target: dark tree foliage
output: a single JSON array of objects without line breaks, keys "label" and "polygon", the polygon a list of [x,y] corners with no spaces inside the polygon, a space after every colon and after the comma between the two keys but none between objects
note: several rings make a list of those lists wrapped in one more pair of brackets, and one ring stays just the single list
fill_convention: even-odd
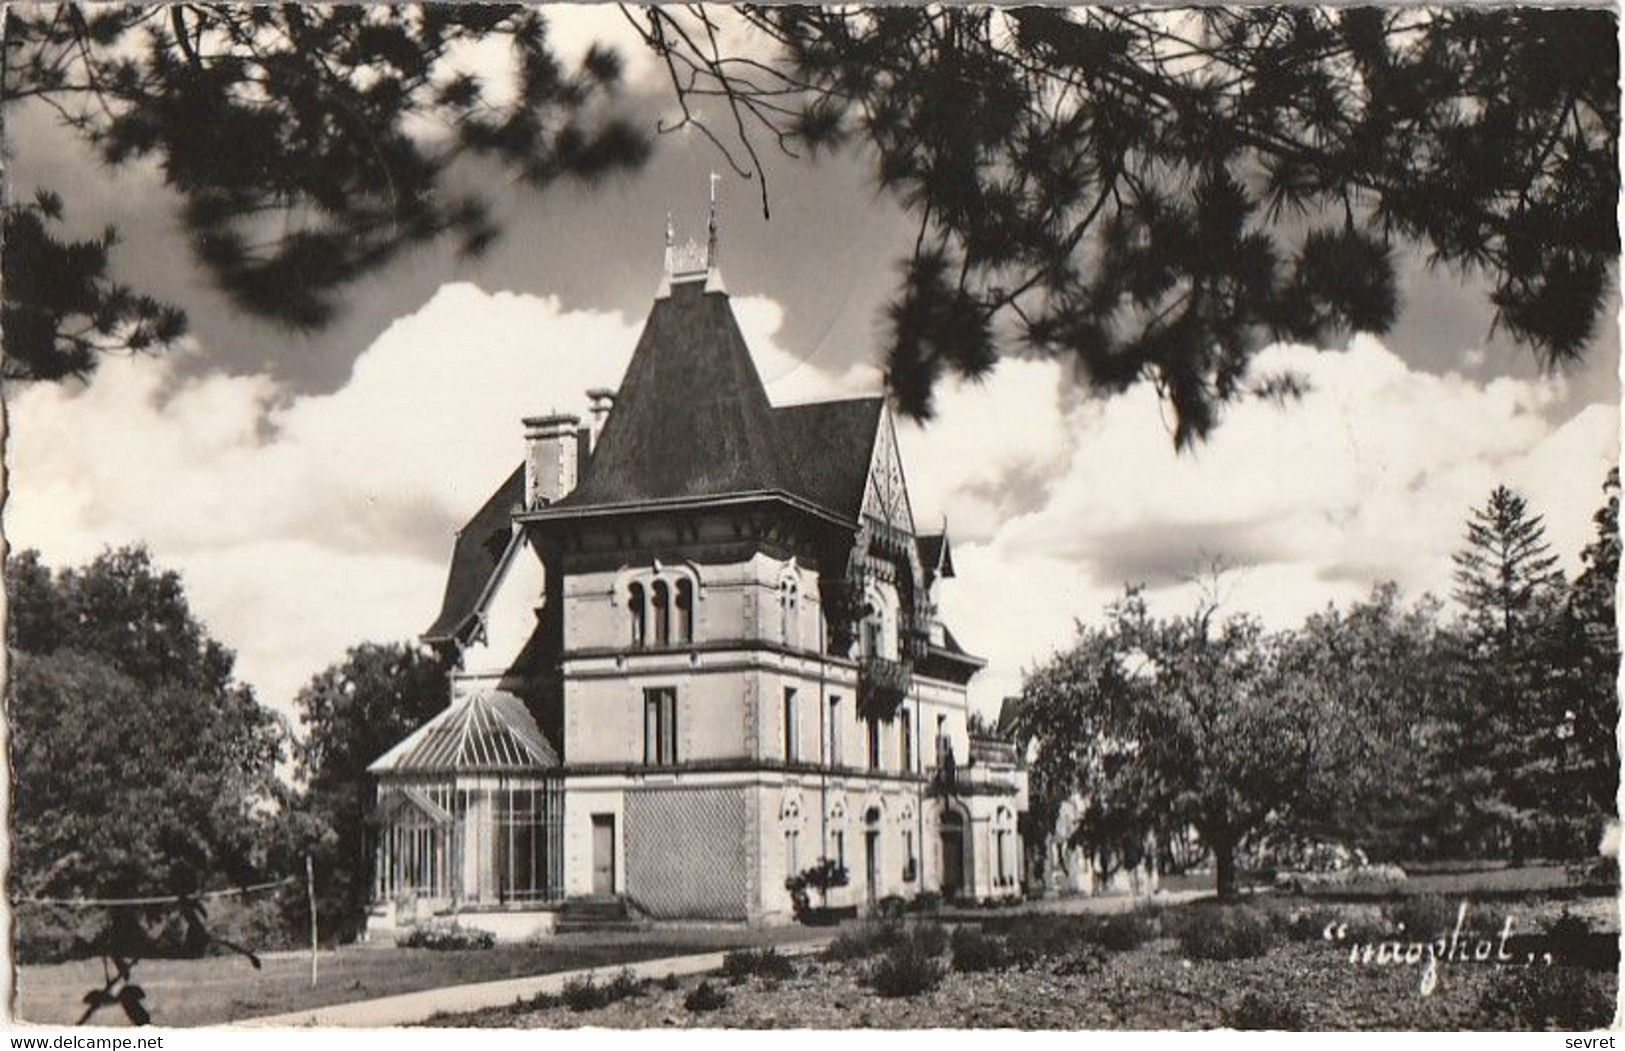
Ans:
[{"label": "dark tree foliage", "polygon": [[1168,838],[1179,826],[1194,827],[1214,857],[1218,894],[1229,897],[1239,890],[1236,862],[1239,849],[1304,792],[1302,772],[1310,763],[1310,724],[1321,714],[1278,683],[1278,640],[1266,635],[1256,621],[1243,615],[1221,620],[1210,602],[1188,616],[1165,620],[1151,617],[1140,591],[1133,589],[1108,611],[1108,624],[1099,630],[1081,627],[1075,646],[1029,676],[1023,688],[1019,732],[1024,743],[1037,741],[1032,791],[1050,811],[1074,794],[1087,806],[1076,844],[1092,851],[1129,850],[1122,862],[1134,864],[1138,845]]},{"label": "dark tree foliage", "polygon": [[[504,163],[523,183],[541,189],[562,178],[592,179],[641,164],[648,143],[628,122],[602,110],[621,73],[617,55],[595,47],[576,69],[565,69],[551,48],[542,14],[519,5],[445,4],[422,6],[181,4],[149,6],[10,5],[5,13],[4,102],[38,100],[91,144],[106,163],[153,162],[181,201],[180,218],[199,262],[240,309],[299,329],[329,323],[351,284],[435,238],[454,237],[466,253],[479,254],[499,235],[481,198],[451,191],[446,174],[461,156],[484,156]],[[128,294],[105,279],[107,241],[54,243],[42,224],[56,212],[55,204],[6,212],[6,349],[8,377],[49,379],[90,373],[100,349],[153,347],[174,339],[183,329],[179,312]],[[515,62],[511,100],[495,101],[488,85],[456,68],[457,48],[492,39],[506,41]]]},{"label": "dark tree foliage", "polygon": [[1561,776],[1562,699],[1553,670],[1553,647],[1565,582],[1545,537],[1544,523],[1519,494],[1503,485],[1492,490],[1484,506],[1471,510],[1462,548],[1454,554],[1456,598],[1463,610],[1463,689],[1454,745],[1447,753],[1458,780],[1455,793],[1470,822],[1463,832],[1471,837],[1474,823],[1495,853],[1520,855],[1551,848],[1552,790]]},{"label": "dark tree foliage", "polygon": [[1594,517],[1596,536],[1580,555],[1584,567],[1568,592],[1556,640],[1565,724],[1562,732],[1568,746],[1560,789],[1563,797],[1595,821],[1616,820],[1620,765],[1617,736],[1620,713],[1618,682],[1620,660],[1614,598],[1619,577],[1620,541],[1618,517],[1620,485],[1618,467],[1611,470],[1604,485],[1606,502]]},{"label": "dark tree foliage", "polygon": [[200,953],[221,940],[208,931],[201,892],[265,879],[281,788],[275,772],[287,738],[285,725],[232,676],[233,655],[214,641],[191,613],[178,575],[155,567],[143,548],[108,551],[83,567],[51,573],[30,550],[7,561],[10,756],[12,775],[9,892],[23,901],[18,940],[27,942],[30,923],[47,923],[29,897],[121,899],[177,896],[182,901],[73,913],[70,917],[109,962],[107,985],[86,995],[86,1019],[103,1007],[118,1006],[139,1025],[150,1018],[141,987],[130,980],[135,961],[159,948],[154,926],[167,922],[181,931],[179,949]]},{"label": "dark tree foliage", "polygon": [[4,331],[5,353],[0,368],[5,379],[59,380],[70,376],[85,377],[95,368],[101,353],[148,351],[172,343],[186,332],[186,320],[180,310],[134,292],[108,275],[109,256],[117,241],[115,230],[108,229],[92,241],[61,240],[56,231],[63,218],[61,198],[42,191],[33,203],[9,206],[4,210],[3,247],[3,304],[0,308],[0,330]]},{"label": "dark tree foliage", "polygon": [[[1593,333],[1619,246],[1615,214],[1619,109],[1615,14],[1604,10],[1349,8],[747,7],[741,16],[777,49],[763,59],[723,48],[713,16],[697,6],[628,9],[628,16],[666,63],[687,124],[709,135],[742,173],[762,177],[758,139],[795,154],[857,143],[872,162],[874,179],[919,217],[918,237],[888,314],[887,374],[893,395],[907,414],[929,418],[938,379],[985,376],[1003,352],[1036,351],[1071,361],[1091,388],[1109,392],[1150,381],[1173,408],[1181,446],[1207,435],[1223,402],[1248,394],[1291,395],[1299,379],[1250,373],[1252,352],[1272,337],[1319,341],[1331,330],[1386,331],[1398,311],[1394,247],[1418,243],[1436,263],[1489,275],[1497,324],[1553,365],[1579,357]],[[688,103],[720,99],[710,120]]]},{"label": "dark tree foliage", "polygon": [[1456,638],[1441,620],[1439,603],[1429,598],[1407,607],[1395,584],[1375,586],[1369,597],[1344,609],[1328,607],[1282,637],[1277,681],[1311,717],[1302,724],[1308,736],[1300,777],[1304,790],[1291,808],[1272,816],[1269,837],[1277,844],[1330,842],[1359,847],[1376,860],[1405,860],[1441,851],[1436,823],[1439,811],[1430,758],[1453,714],[1459,686]]},{"label": "dark tree foliage", "polygon": [[318,908],[321,927],[332,937],[348,937],[360,930],[373,890],[373,858],[367,826],[377,786],[366,767],[447,705],[449,667],[442,658],[420,648],[404,645],[367,644],[351,648],[344,660],[317,674],[294,700],[305,736],[294,749],[304,789],[297,808],[308,821],[311,840],[304,845],[316,857],[318,872]]}]

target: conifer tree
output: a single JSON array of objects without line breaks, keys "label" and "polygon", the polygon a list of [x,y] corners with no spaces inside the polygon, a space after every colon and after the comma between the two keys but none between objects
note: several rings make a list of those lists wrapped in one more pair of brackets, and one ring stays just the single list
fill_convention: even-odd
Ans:
[{"label": "conifer tree", "polygon": [[1461,833],[1472,841],[1460,845],[1519,857],[1538,847],[1549,829],[1548,793],[1560,768],[1562,705],[1551,671],[1558,605],[1564,582],[1546,538],[1543,520],[1518,493],[1501,484],[1469,515],[1463,548],[1454,554],[1456,598],[1462,607],[1463,681],[1454,733],[1446,747],[1445,764],[1454,772],[1452,789],[1466,818]]}]

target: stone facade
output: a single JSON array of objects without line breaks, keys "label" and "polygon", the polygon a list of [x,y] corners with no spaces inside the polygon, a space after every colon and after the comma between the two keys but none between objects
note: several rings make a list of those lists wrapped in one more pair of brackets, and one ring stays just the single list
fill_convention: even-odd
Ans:
[{"label": "stone facade", "polygon": [[[777,410],[767,403],[713,268],[668,275],[619,392],[594,391],[593,425],[579,430],[568,416],[525,420],[526,461],[459,536],[442,614],[426,638],[458,655],[451,702],[495,690],[524,699],[517,736],[540,735],[557,761],[485,771],[486,776],[540,778],[562,794],[562,820],[525,842],[550,882],[513,909],[580,899],[614,900],[647,918],[787,923],[792,907],[786,879],[828,857],[845,865],[850,882],[830,894],[829,905],[862,908],[927,892],[979,899],[1017,896],[1023,879],[1016,815],[1026,807],[1024,771],[970,739],[966,684],[983,663],[962,650],[936,614],[936,595],[953,571],[946,535],[917,535],[888,410],[878,397]],[[407,768],[411,738],[375,765],[384,793],[412,778],[446,781],[468,771]],[[428,911],[456,914],[481,876],[464,860]],[[416,870],[393,859],[378,883],[381,905],[413,890]],[[475,799],[456,814],[482,814]]]}]

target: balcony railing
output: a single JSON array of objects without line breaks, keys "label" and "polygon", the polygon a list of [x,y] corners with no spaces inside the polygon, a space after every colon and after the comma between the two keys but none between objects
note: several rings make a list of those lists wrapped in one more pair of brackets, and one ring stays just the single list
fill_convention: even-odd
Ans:
[{"label": "balcony railing", "polygon": [[858,690],[858,702],[861,714],[867,719],[888,720],[893,717],[912,686],[912,672],[907,664],[877,656],[864,656],[859,663]]}]

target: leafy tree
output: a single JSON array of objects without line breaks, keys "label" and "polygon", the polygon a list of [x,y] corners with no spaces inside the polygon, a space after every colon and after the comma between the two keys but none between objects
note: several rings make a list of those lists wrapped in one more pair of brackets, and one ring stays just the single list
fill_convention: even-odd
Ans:
[{"label": "leafy tree", "polygon": [[1078,828],[1079,844],[1094,851],[1161,838],[1183,824],[1194,827],[1213,856],[1220,895],[1237,892],[1237,849],[1301,793],[1311,712],[1278,686],[1275,673],[1277,640],[1265,635],[1256,620],[1241,616],[1220,620],[1211,602],[1186,617],[1164,620],[1151,618],[1140,591],[1133,589],[1108,611],[1105,628],[1080,628],[1075,646],[1031,674],[1024,685],[1020,731],[1024,741],[1038,743],[1032,771],[1033,792],[1048,809],[1075,792],[1087,803],[1087,817]]},{"label": "leafy tree", "polygon": [[[152,162],[181,201],[180,217],[198,261],[240,310],[302,329],[327,324],[347,287],[432,239],[454,236],[465,253],[478,254],[498,235],[479,196],[455,192],[446,177],[460,157],[491,157],[538,189],[563,178],[592,179],[642,163],[648,143],[626,120],[601,110],[620,77],[616,55],[595,47],[575,69],[565,69],[549,44],[543,15],[522,5],[440,4],[410,7],[289,4],[13,5],[5,10],[4,103],[34,100],[50,108],[109,164]],[[88,243],[53,239],[46,223],[60,218],[60,202],[49,196],[5,212],[5,342],[7,379],[88,376],[101,350],[158,348],[185,330],[181,312],[127,292],[105,276],[111,233]],[[506,41],[514,62],[513,98],[501,102],[486,83],[458,68],[458,50],[489,41]]]},{"label": "leafy tree", "polygon": [[[1150,381],[1174,408],[1181,446],[1207,434],[1222,403],[1250,392],[1275,396],[1301,389],[1298,377],[1250,375],[1252,351],[1270,338],[1320,339],[1328,329],[1385,331],[1400,305],[1392,258],[1396,244],[1419,244],[1436,262],[1489,275],[1497,324],[1553,363],[1578,357],[1593,332],[1619,245],[1616,218],[1619,105],[1615,14],[1603,10],[1372,8],[928,7],[748,6],[739,17],[774,46],[771,54],[724,48],[716,14],[698,6],[644,8],[628,15],[666,65],[686,124],[711,135],[741,173],[763,177],[758,141],[795,153],[859,144],[877,182],[918,216],[919,232],[888,314],[887,378],[904,411],[928,418],[936,382],[945,375],[984,376],[1004,352],[1038,352],[1072,361],[1092,388],[1109,392]],[[695,103],[717,100],[715,130]]]},{"label": "leafy tree", "polygon": [[1488,850],[1518,854],[1537,847],[1560,768],[1562,701],[1552,675],[1555,616],[1562,597],[1563,579],[1545,536],[1544,523],[1521,496],[1504,485],[1494,488],[1484,506],[1471,511],[1462,547],[1454,556],[1457,599],[1463,610],[1463,655],[1466,683],[1449,750],[1457,774],[1456,794],[1464,809],[1474,811]]},{"label": "leafy tree", "polygon": [[299,809],[322,834],[320,840],[306,845],[317,856],[320,926],[340,938],[353,934],[364,920],[373,885],[373,860],[366,824],[375,796],[375,781],[366,771],[367,766],[446,705],[449,669],[444,659],[425,650],[402,644],[366,644],[352,648],[343,660],[313,677],[294,699],[305,736],[295,749],[299,772],[305,785]]},{"label": "leafy tree", "polygon": [[1439,603],[1430,599],[1405,607],[1395,584],[1377,585],[1368,598],[1341,610],[1330,606],[1283,638],[1279,670],[1281,687],[1315,717],[1304,721],[1308,747],[1301,752],[1303,793],[1290,810],[1277,815],[1270,832],[1291,839],[1337,842],[1361,848],[1377,858],[1411,858],[1438,850],[1439,808],[1431,758],[1452,714],[1459,689],[1458,648],[1454,635],[1441,623]]},{"label": "leafy tree", "polygon": [[14,624],[10,676],[11,757],[14,777],[11,885],[17,895],[116,897],[195,893],[223,881],[245,881],[263,872],[266,806],[280,798],[275,770],[286,737],[282,723],[231,676],[232,655],[211,639],[190,612],[178,575],[154,568],[144,549],[110,550],[83,568],[50,574],[30,551],[7,562],[7,584],[22,616]]},{"label": "leafy tree", "polygon": [[1564,736],[1569,746],[1562,782],[1567,799],[1593,819],[1616,820],[1620,765],[1617,735],[1620,716],[1618,682],[1620,661],[1614,597],[1619,577],[1620,542],[1618,516],[1620,485],[1618,467],[1611,469],[1604,485],[1606,504],[1595,514],[1596,536],[1580,555],[1584,567],[1568,592],[1558,633],[1557,672],[1562,678]]}]

